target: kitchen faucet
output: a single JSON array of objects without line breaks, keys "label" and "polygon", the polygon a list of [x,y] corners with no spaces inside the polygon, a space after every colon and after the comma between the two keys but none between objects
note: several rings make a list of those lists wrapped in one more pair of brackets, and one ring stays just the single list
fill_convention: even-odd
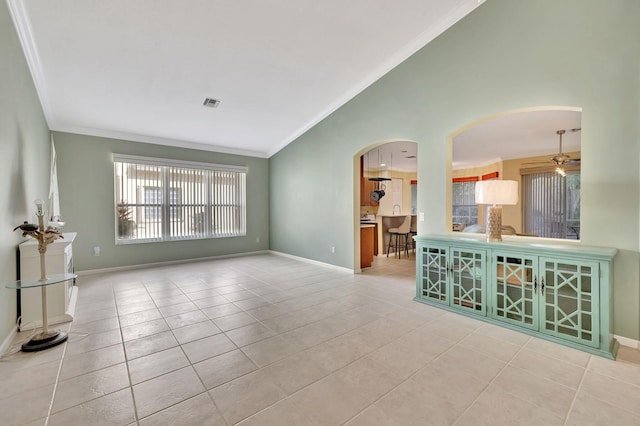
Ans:
[{"label": "kitchen faucet", "polygon": [[395,212],[395,208],[398,207],[398,214],[401,214],[401,210],[402,210],[400,205],[398,204],[394,204],[393,207],[392,213],[393,215],[397,214]]}]

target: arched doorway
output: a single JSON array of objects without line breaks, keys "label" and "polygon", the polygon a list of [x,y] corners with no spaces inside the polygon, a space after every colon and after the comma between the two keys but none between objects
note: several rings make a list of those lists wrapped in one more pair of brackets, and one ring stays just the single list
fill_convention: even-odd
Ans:
[{"label": "arched doorway", "polygon": [[416,215],[418,190],[417,171],[417,145],[416,141],[394,140],[371,144],[354,155],[354,271],[376,275],[397,276],[415,276],[415,256],[411,238],[409,257],[405,251],[396,253],[394,244],[388,257],[389,239],[388,229],[398,226],[406,216],[410,216],[414,231],[418,224]]}]

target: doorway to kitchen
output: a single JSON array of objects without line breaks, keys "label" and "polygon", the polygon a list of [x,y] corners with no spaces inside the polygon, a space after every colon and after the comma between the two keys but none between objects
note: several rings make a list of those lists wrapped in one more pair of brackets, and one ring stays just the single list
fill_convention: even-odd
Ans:
[{"label": "doorway to kitchen", "polygon": [[417,143],[412,141],[391,141],[372,145],[362,150],[354,156],[355,209],[354,226],[354,269],[368,275],[391,276],[415,279],[415,252],[412,237],[417,234],[417,196],[418,192],[417,169]]}]

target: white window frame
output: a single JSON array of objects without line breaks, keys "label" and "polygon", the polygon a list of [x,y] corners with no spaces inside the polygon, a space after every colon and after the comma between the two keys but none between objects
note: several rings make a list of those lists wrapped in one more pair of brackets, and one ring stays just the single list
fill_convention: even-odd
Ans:
[{"label": "white window frame", "polygon": [[[247,167],[136,156],[113,153],[114,172],[115,244],[129,244],[246,236],[246,182],[248,171]],[[155,232],[148,231],[144,210],[145,202],[145,187],[159,187],[161,192],[160,225],[156,227]],[[119,220],[119,210],[124,207],[133,209],[144,224],[135,228],[143,228],[147,236],[138,237],[137,231],[132,235],[119,235],[122,225]],[[161,177],[146,183],[138,178],[125,178],[117,173],[126,173],[122,163],[131,168],[153,166]],[[170,176],[176,176],[177,172],[190,173],[204,181],[196,191],[196,183],[172,181]],[[172,191],[182,193],[195,192],[200,198],[197,204],[188,204],[177,201],[175,196],[171,196]],[[184,221],[183,216],[188,216],[189,211],[196,212],[191,220],[191,226],[186,226],[184,222],[177,233],[174,224]],[[204,226],[193,227],[197,216],[204,217]],[[136,200],[123,200],[123,193]]]}]

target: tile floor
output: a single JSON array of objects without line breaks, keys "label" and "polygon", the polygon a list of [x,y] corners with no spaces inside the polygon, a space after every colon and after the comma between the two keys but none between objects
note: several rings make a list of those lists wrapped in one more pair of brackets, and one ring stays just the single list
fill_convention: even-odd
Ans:
[{"label": "tile floor", "polygon": [[[59,327],[70,331],[69,342],[43,352],[10,354],[0,361],[0,424],[5,425],[312,425],[541,425],[640,425],[640,352],[623,347],[615,362],[414,302],[414,260],[377,257],[373,267],[358,275],[276,255],[268,254],[80,277],[75,321]],[[29,337],[25,331],[16,340],[16,344]]]}]

